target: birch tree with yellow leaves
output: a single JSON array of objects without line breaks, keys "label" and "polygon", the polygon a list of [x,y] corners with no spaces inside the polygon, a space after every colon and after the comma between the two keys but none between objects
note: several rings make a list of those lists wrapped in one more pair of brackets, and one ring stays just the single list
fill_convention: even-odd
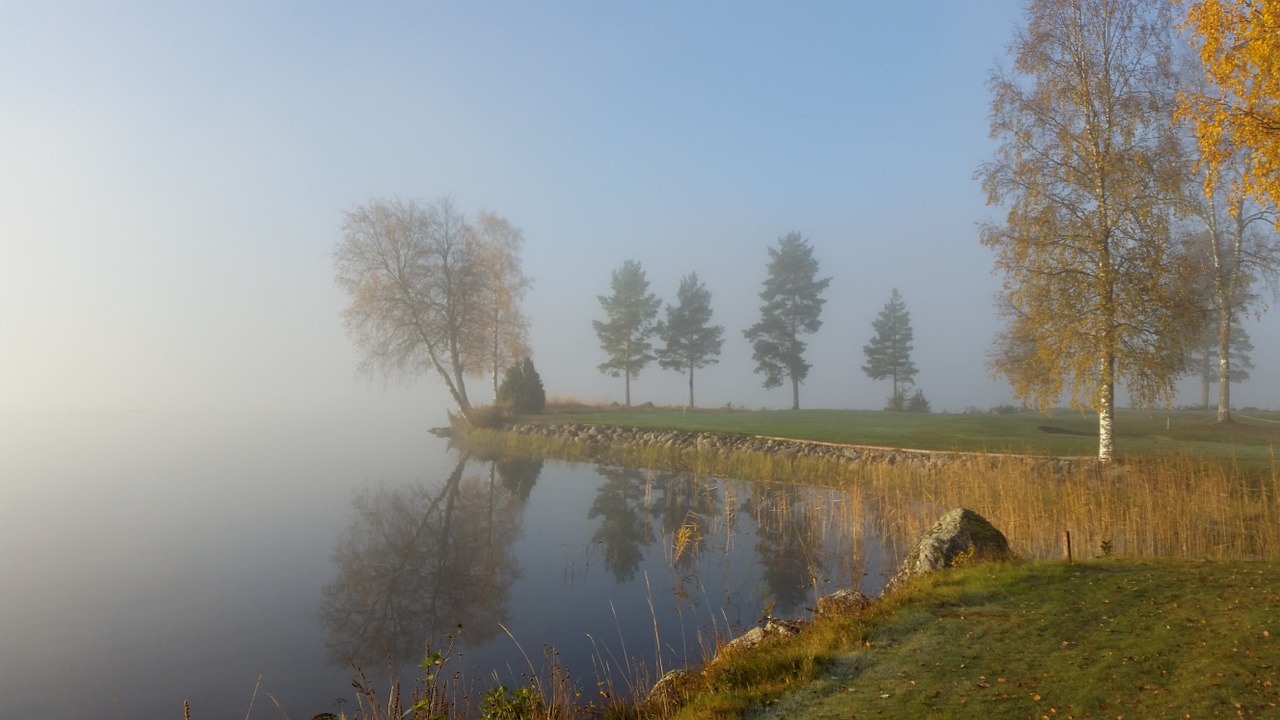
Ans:
[{"label": "birch tree with yellow leaves", "polygon": [[350,301],[341,314],[347,334],[363,353],[361,370],[409,377],[431,373],[441,378],[466,422],[472,420],[473,412],[465,381],[466,376],[481,376],[503,361],[502,351],[517,352],[524,347],[525,321],[517,306],[528,283],[519,266],[520,231],[496,215],[481,212],[481,226],[478,231],[448,196],[432,202],[377,200],[355,206],[344,214],[341,239],[334,250],[335,281]]},{"label": "birch tree with yellow leaves", "polygon": [[[1207,92],[1187,91],[1181,95],[1179,113],[1192,121],[1201,153],[1208,193],[1223,179],[1229,180],[1231,196],[1250,196],[1263,205],[1280,206],[1280,0],[1200,0],[1189,5],[1186,26],[1195,36],[1209,86]],[[1219,169],[1234,163],[1243,164],[1242,174],[1225,179]]]},{"label": "birch tree with yellow leaves", "polygon": [[994,252],[996,270],[1005,278],[998,306],[1007,324],[991,354],[991,369],[1009,379],[1016,396],[1046,410],[1065,399],[1074,407],[1091,407],[1098,415],[1099,461],[1112,461],[1115,449],[1114,418],[1118,382],[1138,405],[1172,398],[1175,378],[1184,366],[1182,307],[1173,293],[1176,271],[1171,244],[1171,207],[1178,190],[1176,137],[1171,124],[1175,81],[1171,68],[1172,14],[1168,0],[1031,0],[1009,50],[1013,68],[995,70],[988,83],[992,96],[990,125],[997,152],[978,172],[990,204],[1006,210],[1005,220],[982,225],[980,240]]},{"label": "birch tree with yellow leaves", "polygon": [[1181,214],[1184,220],[1184,274],[1202,316],[1196,348],[1202,363],[1213,358],[1218,386],[1217,422],[1231,422],[1230,384],[1242,379],[1233,364],[1248,359],[1236,350],[1241,342],[1248,342],[1239,320],[1251,314],[1258,316],[1268,308],[1255,287],[1261,281],[1271,288],[1273,298],[1280,298],[1280,235],[1275,230],[1275,208],[1261,204],[1243,190],[1249,168],[1248,151],[1240,147],[1207,163],[1196,155],[1198,127],[1187,111],[1189,97],[1221,97],[1218,88],[1211,82],[1199,57],[1194,57],[1190,47],[1179,54],[1180,114],[1187,140],[1187,159],[1183,161],[1185,176],[1185,197]]},{"label": "birch tree with yellow leaves", "polygon": [[523,272],[521,264],[522,232],[505,218],[493,212],[480,210],[474,228],[475,254],[480,273],[485,281],[482,285],[485,319],[480,322],[483,348],[476,352],[476,361],[469,371],[489,374],[495,399],[499,388],[499,375],[531,354],[528,336],[528,318],[521,312],[520,305],[532,282]]}]

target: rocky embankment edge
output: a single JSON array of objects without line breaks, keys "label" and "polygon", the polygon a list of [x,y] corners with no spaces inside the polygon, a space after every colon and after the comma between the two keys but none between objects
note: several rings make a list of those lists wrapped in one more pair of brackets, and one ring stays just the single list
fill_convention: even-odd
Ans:
[{"label": "rocky embankment edge", "polygon": [[809,471],[833,466],[856,470],[877,467],[892,467],[922,473],[941,472],[956,465],[991,464],[1016,462],[1028,465],[1030,470],[1060,473],[1076,470],[1093,459],[1025,456],[988,453],[918,450],[713,432],[699,432],[577,423],[514,423],[495,433],[536,440],[536,446],[568,459],[642,466],[662,465],[671,469],[726,474],[745,470],[744,479],[758,478],[762,472],[767,476],[790,475],[799,480],[808,480]]}]

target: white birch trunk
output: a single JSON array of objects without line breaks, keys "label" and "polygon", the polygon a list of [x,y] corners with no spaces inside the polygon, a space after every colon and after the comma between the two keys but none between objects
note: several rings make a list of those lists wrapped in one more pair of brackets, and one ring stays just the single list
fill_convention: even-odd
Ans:
[{"label": "white birch trunk", "polygon": [[1098,409],[1099,435],[1098,458],[1099,462],[1105,464],[1110,463],[1114,456],[1115,442],[1113,429],[1114,419],[1115,390],[1114,383],[1115,362],[1114,356],[1107,354],[1101,362],[1101,372],[1102,376],[1098,391]]},{"label": "white birch trunk", "polygon": [[1219,384],[1217,422],[1224,423],[1231,421],[1230,410],[1230,352],[1231,328],[1232,320],[1230,311],[1224,308],[1220,313],[1218,340],[1218,374]]},{"label": "white birch trunk", "polygon": [[1101,463],[1108,463],[1112,461],[1114,453],[1113,418],[1113,407],[1105,406],[1099,409],[1099,436],[1098,459]]}]

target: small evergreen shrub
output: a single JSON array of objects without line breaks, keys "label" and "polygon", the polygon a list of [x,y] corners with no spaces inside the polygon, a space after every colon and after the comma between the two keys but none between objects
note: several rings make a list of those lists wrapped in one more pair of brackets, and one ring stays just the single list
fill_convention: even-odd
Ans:
[{"label": "small evergreen shrub", "polygon": [[530,358],[526,357],[520,362],[508,369],[498,390],[496,402],[518,414],[543,412],[546,404],[546,396],[541,379]]},{"label": "small evergreen shrub", "polygon": [[922,390],[916,389],[914,394],[908,397],[905,392],[901,391],[887,399],[884,409],[888,411],[893,411],[918,412],[927,413],[931,412],[931,407]]},{"label": "small evergreen shrub", "polygon": [[907,400],[905,409],[909,412],[929,413],[932,410],[930,404],[920,389],[916,389],[915,393]]},{"label": "small evergreen shrub", "polygon": [[889,397],[883,410],[892,411],[904,411],[906,408],[906,397],[901,391]]}]

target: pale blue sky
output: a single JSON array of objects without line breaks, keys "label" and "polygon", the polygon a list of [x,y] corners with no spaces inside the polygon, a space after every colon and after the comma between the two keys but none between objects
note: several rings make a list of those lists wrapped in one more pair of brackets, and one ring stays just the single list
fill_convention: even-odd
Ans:
[{"label": "pale blue sky", "polygon": [[[550,394],[620,401],[623,383],[595,370],[603,358],[591,326],[612,270],[628,258],[642,262],[655,293],[672,302],[681,275],[696,270],[712,292],[717,322],[727,326],[723,360],[699,375],[698,404],[787,407],[788,389],[763,391],[741,331],[755,321],[768,246],[793,229],[808,237],[831,284],[821,333],[811,338],[812,373],[800,397],[804,406],[880,408],[890,389],[859,370],[874,318],[897,286],[913,316],[919,385],[939,410],[1009,401],[1006,383],[990,379],[982,363],[996,325],[990,255],[977,241],[976,221],[994,217],[971,174],[990,155],[985,80],[1010,39],[1021,8],[1016,0],[909,3],[565,2],[294,3],[236,2],[10,2],[0,3],[0,411],[342,408],[348,403],[401,403],[442,421],[445,395],[432,379],[402,387],[363,380],[337,317],[344,300],[332,283],[331,257],[343,209],[375,197],[433,198],[449,193],[465,211],[495,210],[523,229],[535,360]],[[1274,318],[1252,326],[1259,376],[1235,394],[1240,405],[1280,406],[1265,353],[1274,353]],[[653,365],[632,385],[635,402],[681,403],[685,380]]]}]

